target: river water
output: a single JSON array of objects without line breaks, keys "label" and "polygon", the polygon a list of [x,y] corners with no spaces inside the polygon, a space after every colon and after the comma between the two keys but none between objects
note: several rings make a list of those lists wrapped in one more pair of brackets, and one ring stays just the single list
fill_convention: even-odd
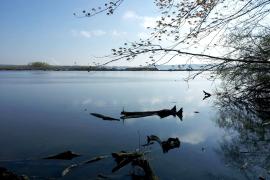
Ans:
[{"label": "river water", "polygon": [[[203,90],[211,93],[218,86],[218,82],[208,81],[204,75],[188,82],[182,80],[188,76],[188,72],[58,72],[36,71],[27,72],[3,71],[0,76],[0,167],[5,167],[18,174],[24,174],[37,179],[51,177],[62,179],[94,179],[101,174],[111,176],[117,179],[130,179],[129,174],[135,169],[129,164],[112,174],[112,170],[117,164],[112,157],[75,168],[62,178],[60,173],[71,164],[83,162],[99,155],[109,155],[114,152],[126,151],[131,152],[138,151],[146,153],[143,158],[147,160],[156,176],[160,179],[185,179],[189,180],[196,179],[245,179],[245,174],[240,167],[234,168],[224,161],[221,143],[225,138],[229,139],[230,133],[216,125],[217,111],[213,103],[215,96],[203,100]],[[120,119],[122,111],[154,111],[173,108],[175,105],[178,110],[183,107],[183,116],[182,120],[178,117],[170,116],[162,118],[156,115],[144,117],[125,119]],[[164,152],[160,144],[156,142],[148,146],[142,146],[150,135],[158,136],[162,142],[171,138],[179,138],[181,147],[176,147]],[[67,151],[72,151],[82,156],[69,160],[44,160],[43,157]],[[99,118],[89,113],[96,113],[112,117],[119,120],[112,121]]]}]

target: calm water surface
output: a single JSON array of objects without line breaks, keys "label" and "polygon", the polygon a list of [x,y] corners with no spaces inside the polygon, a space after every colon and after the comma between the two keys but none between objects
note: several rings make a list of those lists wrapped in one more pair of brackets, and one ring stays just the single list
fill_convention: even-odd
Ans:
[{"label": "calm water surface", "polygon": [[[166,141],[170,137],[178,137],[181,142],[181,146],[164,153],[157,143],[147,148],[151,151],[146,156],[152,168],[159,179],[245,179],[241,169],[230,168],[223,160],[220,143],[229,133],[218,127],[215,122],[217,114],[212,102],[214,97],[202,101],[203,95],[202,90],[210,91],[216,87],[216,83],[207,80],[202,76],[188,83],[182,80],[189,75],[185,72],[97,72],[93,73],[81,72],[0,72],[0,165],[5,167],[19,174],[26,174],[32,177],[53,177],[61,179],[94,179],[99,174],[110,174],[115,164],[114,160],[110,158],[75,169],[66,176],[61,178],[61,171],[70,164],[86,160],[98,155],[103,155],[121,151],[134,151],[144,144],[148,135],[155,135]],[[178,109],[183,108],[183,121],[176,117],[170,116],[162,119],[156,116],[133,119],[127,119],[123,121],[105,121],[90,115],[90,113],[99,113],[119,119],[122,110],[129,111],[147,111],[165,109],[171,109],[175,104]],[[40,158],[70,150],[83,155],[70,161],[64,160],[40,160]],[[114,173],[116,179],[129,179],[127,175],[131,170],[131,166],[127,166]]]}]

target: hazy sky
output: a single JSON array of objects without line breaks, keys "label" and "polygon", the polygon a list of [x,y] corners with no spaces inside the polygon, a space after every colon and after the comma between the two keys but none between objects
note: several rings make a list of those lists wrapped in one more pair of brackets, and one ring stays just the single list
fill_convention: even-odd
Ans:
[{"label": "hazy sky", "polygon": [[153,0],[126,0],[113,16],[108,16],[104,14],[89,18],[77,18],[73,16],[73,12],[80,12],[104,4],[105,0],[1,0],[0,11],[0,64],[25,64],[35,61],[45,61],[51,64],[66,65],[71,65],[75,62],[82,65],[86,65],[92,62],[93,56],[99,56],[109,54],[111,48],[117,47],[127,41],[135,40],[145,36],[146,27],[154,23],[154,19],[159,13],[153,4]]}]

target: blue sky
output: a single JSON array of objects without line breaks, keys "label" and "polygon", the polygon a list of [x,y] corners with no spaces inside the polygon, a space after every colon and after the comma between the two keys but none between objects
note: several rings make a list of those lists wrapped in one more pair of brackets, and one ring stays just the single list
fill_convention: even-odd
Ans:
[{"label": "blue sky", "polygon": [[73,12],[80,12],[104,4],[105,0],[13,0],[2,0],[0,8],[0,64],[25,64],[35,61],[45,61],[51,64],[64,65],[73,65],[75,61],[78,65],[86,65],[92,63],[93,56],[101,56],[110,53],[110,49],[117,47],[127,41],[132,41],[144,36],[147,31],[145,27],[150,25],[154,22],[155,18],[158,14],[158,10],[153,6],[153,1],[145,0],[126,0],[124,3],[113,16],[100,15],[90,18],[77,18],[73,16]]}]

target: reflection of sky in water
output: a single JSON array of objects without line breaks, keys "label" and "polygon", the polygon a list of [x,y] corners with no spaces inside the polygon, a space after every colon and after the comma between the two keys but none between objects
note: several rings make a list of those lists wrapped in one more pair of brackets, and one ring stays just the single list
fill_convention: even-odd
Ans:
[{"label": "reflection of sky in water", "polygon": [[[218,143],[223,135],[223,131],[217,128],[212,121],[215,117],[215,111],[211,106],[211,98],[202,101],[203,95],[202,90],[210,91],[215,88],[214,84],[200,77],[188,84],[182,80],[186,76],[186,72],[98,72],[94,73],[80,72],[0,72],[1,91],[0,96],[0,143],[5,145],[0,149],[0,159],[15,159],[40,157],[57,152],[71,150],[91,156],[125,150],[133,150],[138,148],[140,133],[141,142],[144,143],[147,135],[155,134],[165,141],[170,137],[179,137],[181,144],[181,148],[172,150],[163,155],[161,150],[157,145],[152,146],[151,163],[160,179],[180,179],[206,179],[218,177],[225,178],[231,176],[238,177],[238,172],[227,167],[222,162],[214,149],[218,148]],[[183,107],[183,121],[171,116],[163,119],[156,116],[134,119],[128,119],[124,121],[116,122],[103,121],[88,114],[93,112],[102,114],[119,119],[121,110],[130,111],[147,111],[173,108],[175,104],[178,110]],[[202,152],[202,148],[207,149]]]}]

